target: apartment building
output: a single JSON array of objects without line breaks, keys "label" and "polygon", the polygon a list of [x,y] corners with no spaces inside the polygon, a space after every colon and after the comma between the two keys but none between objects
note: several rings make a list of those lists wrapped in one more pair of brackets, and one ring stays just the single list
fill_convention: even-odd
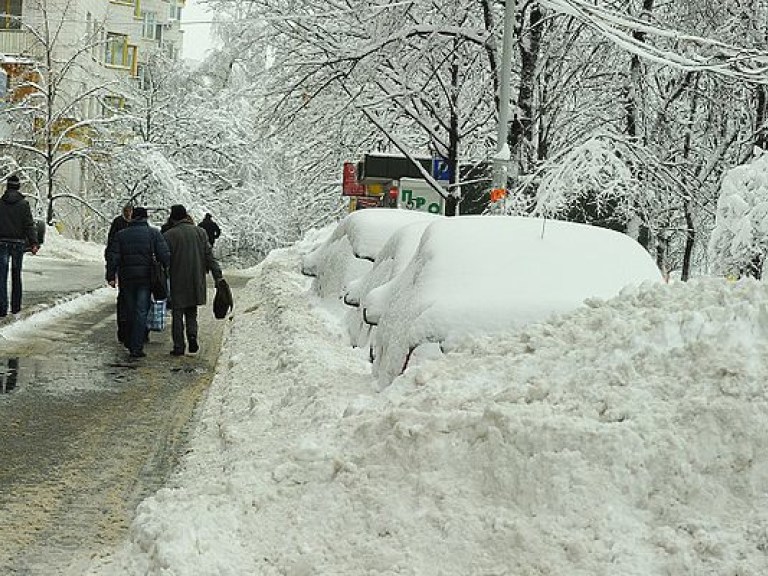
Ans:
[{"label": "apartment building", "polygon": [[[8,142],[22,140],[37,147],[50,146],[51,135],[64,134],[66,138],[57,144],[56,154],[61,155],[74,148],[84,148],[93,144],[92,131],[78,127],[90,119],[107,118],[128,105],[126,90],[143,87],[147,62],[158,51],[175,60],[181,55],[183,34],[179,27],[185,0],[0,0],[0,103],[7,107],[27,101],[34,113],[25,116],[33,121],[26,127],[0,114],[0,150],[13,155],[14,146]],[[88,196],[88,167],[86,162],[72,161],[57,172],[55,185],[75,195]],[[56,97],[52,105],[39,94],[56,82]],[[61,217],[66,208],[63,204],[56,217]],[[41,108],[40,115],[34,112],[35,105]],[[46,140],[42,142],[41,135],[46,131]],[[39,193],[42,202],[46,193]]]},{"label": "apartment building", "polygon": [[151,53],[160,50],[172,59],[177,59],[181,53],[183,34],[179,26],[185,0],[0,0],[0,66],[12,77],[18,74],[19,68],[27,67],[44,56],[46,49],[52,48],[54,57],[60,61],[68,59],[85,45],[91,45],[91,66],[81,61],[79,67],[87,69],[84,80],[101,81],[108,75],[135,77],[140,83],[143,76],[143,67]]}]

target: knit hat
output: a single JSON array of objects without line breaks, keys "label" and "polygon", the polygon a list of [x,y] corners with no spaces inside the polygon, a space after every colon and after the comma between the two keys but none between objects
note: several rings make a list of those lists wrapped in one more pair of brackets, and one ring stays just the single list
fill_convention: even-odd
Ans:
[{"label": "knit hat", "polygon": [[146,207],[133,207],[132,220],[147,219],[148,217],[148,212]]},{"label": "knit hat", "polygon": [[175,221],[181,221],[187,217],[187,211],[183,205],[178,204],[171,206],[170,218]]},{"label": "knit hat", "polygon": [[20,188],[20,182],[18,177],[14,174],[13,174],[8,177],[7,182],[7,189],[10,190],[19,190]]}]

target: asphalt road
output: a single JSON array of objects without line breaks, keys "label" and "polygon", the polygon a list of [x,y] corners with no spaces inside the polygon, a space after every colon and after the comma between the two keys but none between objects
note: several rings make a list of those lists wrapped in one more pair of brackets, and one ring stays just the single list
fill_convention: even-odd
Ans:
[{"label": "asphalt road", "polygon": [[[76,313],[19,340],[0,340],[0,542],[0,575],[79,575],[92,559],[108,552],[126,536],[137,503],[163,486],[185,450],[185,443],[195,411],[213,376],[226,320],[214,320],[210,305],[199,308],[201,352],[196,356],[170,357],[170,332],[152,333],[146,358],[131,361],[115,337],[114,303],[111,299],[92,310]],[[25,292],[25,309],[35,310],[67,295],[67,287],[60,281],[55,290]],[[227,276],[235,293],[245,280]],[[80,282],[90,274],[81,270]],[[100,282],[101,268],[93,276]]]}]

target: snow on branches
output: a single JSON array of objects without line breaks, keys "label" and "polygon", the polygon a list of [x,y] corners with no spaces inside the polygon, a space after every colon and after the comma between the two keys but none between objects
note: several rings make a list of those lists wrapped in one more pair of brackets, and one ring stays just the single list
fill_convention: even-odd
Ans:
[{"label": "snow on branches", "polygon": [[768,153],[763,153],[750,163],[736,167],[727,172],[723,180],[718,201],[715,227],[710,238],[709,253],[714,273],[738,277],[743,275],[760,276],[768,245]]},{"label": "snow on branches", "polygon": [[579,145],[569,149],[565,155],[553,163],[548,163],[538,184],[537,201],[534,214],[542,216],[554,217],[566,215],[575,205],[586,203],[592,204],[595,216],[601,217],[615,215],[616,209],[634,195],[637,185],[630,168],[616,151],[612,140],[596,136]]}]

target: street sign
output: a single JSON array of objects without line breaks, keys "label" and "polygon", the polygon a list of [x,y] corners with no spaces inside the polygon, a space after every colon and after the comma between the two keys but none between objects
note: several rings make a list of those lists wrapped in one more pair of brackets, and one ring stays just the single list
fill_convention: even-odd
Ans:
[{"label": "street sign", "polygon": [[400,183],[400,192],[398,200],[398,208],[423,211],[438,214],[443,214],[443,198],[423,179],[401,178]]},{"label": "street sign", "polygon": [[452,171],[448,162],[445,158],[439,157],[434,157],[432,160],[432,175],[436,180],[449,182],[452,181]]},{"label": "street sign", "polygon": [[354,163],[347,162],[343,165],[342,188],[342,196],[364,196],[366,193],[365,185],[358,181],[356,166]]}]

